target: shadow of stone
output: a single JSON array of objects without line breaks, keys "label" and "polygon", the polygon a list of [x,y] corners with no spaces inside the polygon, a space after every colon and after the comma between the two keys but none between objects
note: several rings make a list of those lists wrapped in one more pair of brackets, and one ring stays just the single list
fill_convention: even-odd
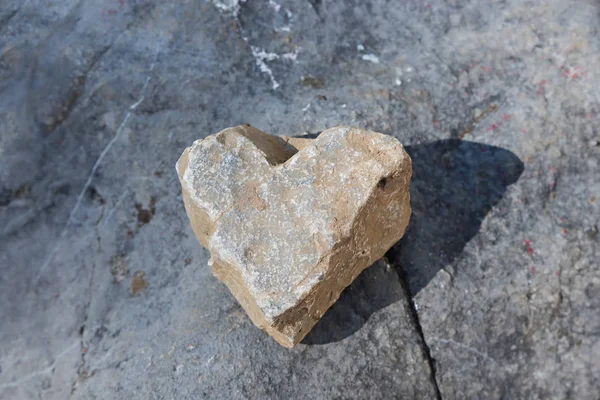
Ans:
[{"label": "shadow of stone", "polygon": [[[338,341],[356,332],[369,318],[372,313],[397,301],[403,293],[399,285],[405,284],[412,297],[426,286],[439,270],[453,261],[479,230],[483,220],[492,207],[500,201],[508,186],[516,182],[522,173],[524,166],[520,159],[510,151],[497,147],[473,142],[450,139],[425,144],[405,147],[412,159],[413,175],[410,187],[412,214],[405,236],[386,254],[397,274],[396,281],[385,276],[385,263],[379,262],[364,271],[341,295],[339,299],[327,312],[301,343],[308,344],[324,344]],[[398,276],[406,281],[400,282]]]}]

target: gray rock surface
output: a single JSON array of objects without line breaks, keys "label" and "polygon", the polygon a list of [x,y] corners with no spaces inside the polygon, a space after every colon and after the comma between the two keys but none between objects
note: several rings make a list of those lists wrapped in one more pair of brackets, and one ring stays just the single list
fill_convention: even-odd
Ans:
[{"label": "gray rock surface", "polygon": [[[128,398],[437,398],[461,398],[597,399],[600,388],[599,168],[600,138],[598,3],[594,1],[407,1],[392,5],[382,1],[205,1],[105,0],[96,2],[3,0],[0,5],[0,399]],[[209,274],[207,253],[199,248],[187,221],[173,165],[187,144],[200,137],[243,122],[274,134],[302,136],[342,123],[389,134],[403,142],[414,163],[411,196],[413,215],[405,237],[388,253],[389,269],[384,263],[364,271],[296,349],[285,350],[253,327],[226,289]]]}]

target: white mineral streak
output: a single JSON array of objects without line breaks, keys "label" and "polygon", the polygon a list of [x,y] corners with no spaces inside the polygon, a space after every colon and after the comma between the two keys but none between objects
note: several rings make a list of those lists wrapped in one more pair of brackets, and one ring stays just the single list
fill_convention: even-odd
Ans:
[{"label": "white mineral streak", "polygon": [[365,54],[360,57],[363,59],[363,60],[371,62],[375,64],[379,64],[380,62],[379,57],[373,54]]},{"label": "white mineral streak", "polygon": [[251,51],[254,58],[255,58],[256,64],[262,72],[268,75],[271,81],[273,90],[277,89],[280,85],[276,80],[270,67],[266,63],[266,61],[271,61],[279,59],[279,55],[275,53],[269,53],[262,49],[258,48],[254,46],[251,46]]},{"label": "white mineral streak", "polygon": [[393,137],[348,127],[338,127],[326,130],[315,140],[288,138],[269,135],[247,125],[227,129],[196,142],[184,152],[177,164],[185,205],[193,229],[200,242],[210,250],[213,273],[226,284],[257,326],[265,330],[282,345],[291,347],[300,341],[361,271],[376,261],[403,235],[410,216],[409,185],[411,174],[411,161],[400,143]]}]

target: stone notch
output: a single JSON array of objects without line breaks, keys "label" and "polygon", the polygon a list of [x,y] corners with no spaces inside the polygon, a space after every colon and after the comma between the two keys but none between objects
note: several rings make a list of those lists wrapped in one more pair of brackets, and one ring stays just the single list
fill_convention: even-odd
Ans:
[{"label": "stone notch", "polygon": [[247,125],[230,128],[196,141],[184,151],[177,163],[177,170],[182,187],[184,203],[192,228],[200,243],[210,251],[212,272],[219,279],[224,282],[256,326],[264,330],[285,347],[292,347],[304,337],[351,282],[367,267],[383,256],[386,251],[403,236],[411,214],[409,192],[411,173],[411,160],[397,139],[383,134],[342,126],[325,130],[315,140],[273,136]]}]

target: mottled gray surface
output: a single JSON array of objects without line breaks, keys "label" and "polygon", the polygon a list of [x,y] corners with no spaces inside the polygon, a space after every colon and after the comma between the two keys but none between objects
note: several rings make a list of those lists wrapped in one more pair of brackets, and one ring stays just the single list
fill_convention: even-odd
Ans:
[{"label": "mottled gray surface", "polygon": [[[441,1],[368,2],[216,1],[160,2],[153,0],[104,0],[95,2],[2,0],[0,14],[0,399],[127,398],[436,398],[436,385],[442,398],[598,399],[600,384],[599,160],[599,10],[597,1]],[[174,164],[184,147],[196,139],[245,121],[273,134],[303,135],[346,123],[396,136],[413,157],[412,220],[405,237],[389,254],[391,268],[381,264],[364,272],[296,349],[287,351],[253,326],[222,284],[210,275],[206,255],[194,238],[183,209]],[[430,366],[435,365],[435,380],[430,379]]]}]

